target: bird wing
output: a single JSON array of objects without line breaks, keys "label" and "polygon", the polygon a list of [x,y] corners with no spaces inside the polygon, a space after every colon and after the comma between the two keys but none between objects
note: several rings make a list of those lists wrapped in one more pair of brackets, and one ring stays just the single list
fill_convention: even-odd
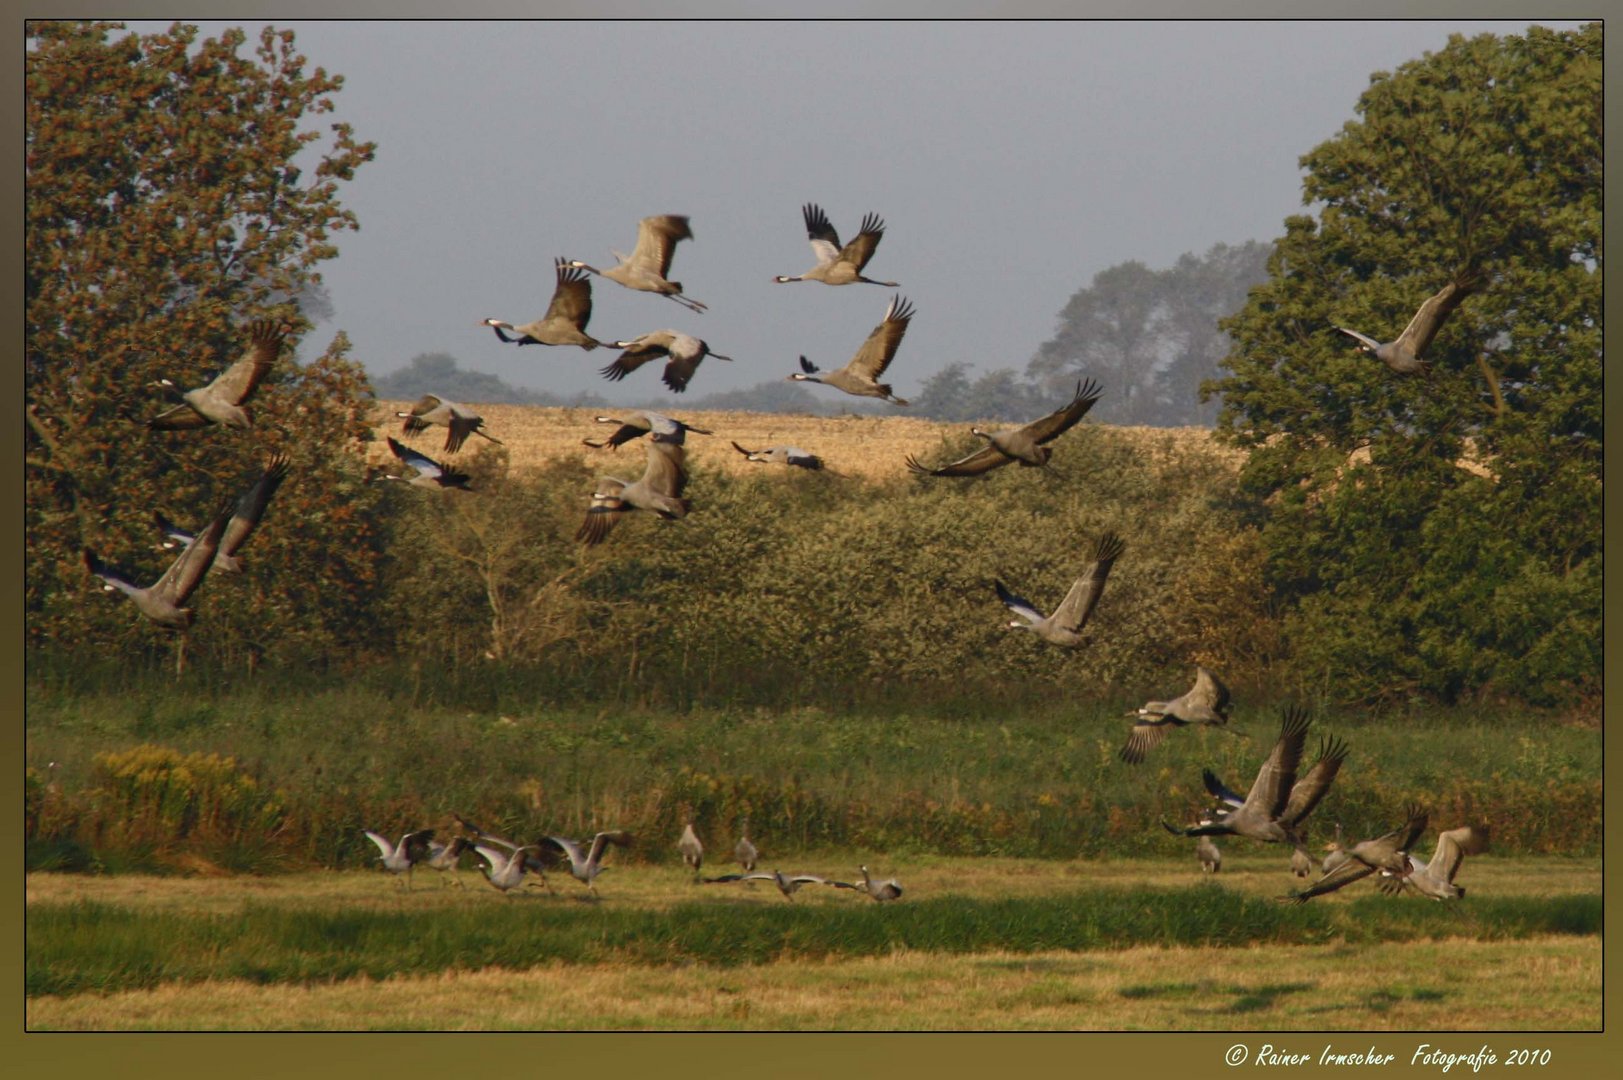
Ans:
[{"label": "bird wing", "polygon": [[1418,360],[1448,317],[1472,291],[1456,281],[1450,281],[1438,292],[1427,299],[1417,311],[1397,340],[1401,346],[1406,346]]},{"label": "bird wing", "polygon": [[542,322],[556,322],[583,330],[591,315],[592,309],[591,288],[588,271],[570,266],[567,260],[560,257],[555,260],[556,286]]},{"label": "bird wing", "polygon": [[396,457],[422,474],[437,477],[445,475],[446,471],[443,466],[426,455],[405,446],[392,437],[386,437],[387,445]]},{"label": "bird wing", "polygon": [[191,544],[186,547],[152,588],[152,593],[165,599],[177,607],[182,606],[200,584],[212,564],[232,509],[228,504],[221,509]]},{"label": "bird wing", "polygon": [[376,844],[385,858],[393,854],[394,847],[388,839],[373,831],[369,830],[364,830],[364,834]]},{"label": "bird wing", "polygon": [[610,381],[619,381],[644,364],[659,357],[668,355],[668,346],[671,339],[671,331],[658,331],[638,338],[629,343],[617,359],[599,372]]},{"label": "bird wing", "polygon": [[1486,850],[1488,845],[1488,829],[1466,826],[1439,834],[1436,848],[1428,868],[1429,875],[1437,881],[1452,883],[1465,854],[1478,854]]},{"label": "bird wing", "polygon": [[884,223],[876,214],[870,213],[864,216],[859,233],[837,253],[839,259],[852,265],[855,270],[860,272],[870,260],[884,233]]},{"label": "bird wing", "polygon": [[256,320],[250,327],[250,343],[244,354],[211,382],[210,388],[221,397],[235,405],[241,405],[267,375],[275,361],[288,328],[271,320]]},{"label": "bird wing", "polygon": [[913,305],[898,294],[891,301],[883,321],[872,332],[846,367],[846,371],[876,380],[889,366],[914,314]]},{"label": "bird wing", "polygon": [[801,367],[806,374],[814,374],[820,370],[818,366],[809,361],[806,356],[802,355],[799,358],[799,363]]},{"label": "bird wing", "polygon": [[594,494],[584,519],[574,538],[591,546],[601,543],[619,522],[632,508],[618,496],[624,486],[622,482],[615,480],[606,485],[599,483],[600,490]]},{"label": "bird wing", "polygon": [[1203,784],[1211,795],[1231,807],[1237,808],[1244,804],[1245,797],[1226,787],[1218,777],[1209,769],[1204,769],[1203,774]]},{"label": "bird wing", "polygon": [[638,238],[630,261],[647,269],[655,269],[662,278],[667,276],[676,243],[681,240],[692,238],[688,217],[677,215],[662,215],[642,219],[639,223]]},{"label": "bird wing", "polygon": [[[616,448],[649,432],[649,427],[629,422],[622,422],[620,426],[606,439],[600,442],[594,442],[590,440],[583,440],[584,445],[596,448]],[[603,422],[615,422],[608,418],[598,418]]]},{"label": "bird wing", "polygon": [[448,431],[444,449],[448,453],[455,453],[459,451],[467,439],[482,423],[481,418],[454,412],[447,422]]},{"label": "bird wing", "polygon": [[1069,403],[1053,412],[1026,425],[1022,430],[1039,444],[1048,442],[1071,428],[1089,411],[1101,395],[1096,383],[1090,379],[1085,383],[1079,382],[1075,396]]},{"label": "bird wing", "polygon": [[220,541],[219,552],[231,557],[243,546],[256,527],[270,499],[285,479],[290,469],[290,461],[286,455],[279,453],[273,457],[259,478],[239,499]]},{"label": "bird wing", "polygon": [[1042,621],[1044,617],[1034,606],[1030,601],[1008,590],[1001,581],[994,579],[994,588],[1001,602],[1012,612],[1033,623]]},{"label": "bird wing", "polygon": [[159,529],[170,541],[184,545],[190,544],[195,538],[195,534],[184,529],[166,518],[160,511],[154,510],[154,521]]},{"label": "bird wing", "polygon": [[166,410],[148,421],[148,426],[156,430],[187,430],[207,426],[210,422],[207,417],[198,412],[188,403],[180,403]]},{"label": "bird wing", "polygon": [[1382,343],[1367,335],[1354,330],[1342,327],[1336,327],[1335,329],[1340,332],[1356,339],[1372,350],[1379,349]]},{"label": "bird wing", "polygon": [[1314,897],[1334,891],[1374,873],[1375,868],[1354,859],[1349,859],[1305,889],[1294,891],[1279,899],[1303,903]]},{"label": "bird wing", "polygon": [[1309,721],[1306,710],[1297,706],[1290,706],[1284,711],[1280,735],[1266,760],[1261,767],[1245,801],[1245,805],[1265,814],[1268,820],[1277,820],[1286,805],[1301,757]]},{"label": "bird wing", "polygon": [[819,265],[829,264],[841,256],[842,252],[838,235],[823,210],[815,204],[808,203],[803,208],[803,215],[810,244]]},{"label": "bird wing", "polygon": [[1125,548],[1124,542],[1113,531],[1102,534],[1096,545],[1092,562],[1084,573],[1074,584],[1054,614],[1056,625],[1078,633],[1086,624],[1101,594],[1113,563]]},{"label": "bird wing", "polygon": [[684,466],[685,450],[680,444],[649,440],[647,454],[647,465],[640,481],[656,493],[677,499],[681,498],[687,481],[687,473]]},{"label": "bird wing", "polygon": [[1197,665],[1197,673],[1194,685],[1185,696],[1192,704],[1204,705],[1213,712],[1221,715],[1225,713],[1230,701],[1230,692],[1224,683],[1210,670]]},{"label": "bird wing", "polygon": [[1164,718],[1144,717],[1137,720],[1130,731],[1127,741],[1118,754],[1120,759],[1131,764],[1141,763],[1147,753],[1160,743],[1174,725],[1174,721]]},{"label": "bird wing", "polygon": [[1338,738],[1332,738],[1327,741],[1321,738],[1319,757],[1311,768],[1294,783],[1287,803],[1278,820],[1288,829],[1293,829],[1303,821],[1319,803],[1337,774],[1348,752],[1346,744]]},{"label": "bird wing", "polygon": [[607,845],[628,846],[632,843],[632,836],[626,831],[604,831],[597,833],[594,837],[587,860],[594,863],[599,862]]},{"label": "bird wing", "polygon": [[934,468],[924,466],[910,454],[905,460],[910,470],[921,475],[944,476],[971,476],[984,474],[992,469],[1009,464],[1013,459],[989,443],[959,460]]},{"label": "bird wing", "polygon": [[748,458],[754,460],[753,455],[765,451],[752,451],[743,447],[735,441],[732,441],[731,444],[736,450]]},{"label": "bird wing", "polygon": [[435,831],[432,827],[407,833],[402,842],[405,848],[409,859],[414,862],[421,861],[427,858],[429,854],[429,846]]},{"label": "bird wing", "polygon": [[670,356],[661,379],[673,393],[681,393],[685,391],[691,379],[704,358],[705,351],[701,349],[679,355],[673,352]]},{"label": "bird wing", "polygon": [[83,561],[88,570],[107,584],[129,595],[133,595],[143,590],[127,579],[120,573],[99,559],[89,548],[85,546],[82,550]]}]

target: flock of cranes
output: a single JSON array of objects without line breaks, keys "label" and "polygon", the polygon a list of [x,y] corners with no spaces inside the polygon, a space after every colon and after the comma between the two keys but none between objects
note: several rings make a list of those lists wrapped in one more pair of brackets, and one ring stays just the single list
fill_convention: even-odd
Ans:
[{"label": "flock of cranes", "polygon": [[[673,393],[685,392],[706,357],[732,362],[701,339],[674,329],[656,330],[628,340],[599,341],[586,331],[592,312],[591,275],[670,299],[696,315],[709,309],[668,276],[677,243],[694,238],[687,216],[662,214],[641,220],[634,250],[606,271],[563,256],[554,260],[555,286],[546,314],[522,325],[492,317],[482,320],[503,344],[621,349],[600,374],[617,382],[651,361],[665,359],[663,382]],[[1307,818],[1323,798],[1348,754],[1340,739],[1321,740],[1316,761],[1299,776],[1309,722],[1306,712],[1286,708],[1278,737],[1246,795],[1231,791],[1208,769],[1202,779],[1217,805],[1192,826],[1162,825],[1175,834],[1197,838],[1196,853],[1203,871],[1219,872],[1222,857],[1211,837],[1229,835],[1291,846],[1293,874],[1308,877]],[[124,592],[143,616],[162,628],[185,631],[196,617],[187,604],[211,568],[240,572],[240,552],[291,469],[286,455],[276,455],[235,502],[219,507],[204,528],[192,533],[155,513],[165,550],[180,550],[160,579],[145,588],[83,547],[83,562],[107,590]],[[551,835],[521,846],[458,819],[463,834],[437,843],[432,828],[407,832],[396,843],[368,829],[385,869],[409,878],[418,863],[453,872],[461,855],[470,850],[484,861],[487,880],[505,893],[562,865],[594,895],[608,847],[633,842],[625,831],[600,831],[589,843]],[[613,450],[647,435],[645,468],[636,479],[600,478],[575,538],[585,545],[601,544],[627,514],[640,510],[671,521],[688,515],[686,435],[714,433],[655,412],[643,410],[596,421],[618,425],[606,439],[582,441],[587,447]],[[1383,892],[1414,891],[1438,900],[1464,895],[1452,881],[1464,856],[1486,850],[1487,829],[1471,825],[1442,832],[1429,863],[1410,854],[1428,824],[1424,811],[1413,809],[1402,827],[1380,837],[1345,845],[1339,825],[1317,883],[1281,898],[1302,902],[1377,873]],[[263,318],[248,324],[246,351],[207,385],[184,391],[167,378],[155,384],[180,400],[147,422],[155,430],[184,431],[208,427],[252,428],[246,402],[272,369],[290,327]],[[959,460],[931,467],[908,455],[905,467],[921,477],[972,477],[1017,462],[1024,467],[1053,469],[1053,442],[1079,423],[1102,394],[1092,379],[1079,383],[1070,401],[1028,424],[1000,431],[970,430],[987,444]],[[1015,617],[1007,625],[1059,647],[1079,648],[1115,561],[1127,546],[1114,532],[1097,537],[1089,562],[1050,615],[995,580],[995,594]],[[906,406],[883,378],[907,332],[915,307],[898,293],[848,364],[826,371],[802,356],[789,378]],[[1137,710],[1120,759],[1136,765],[1175,728],[1197,724],[1229,731],[1230,692],[1214,672],[1200,666],[1191,690],[1169,701],[1150,701]],[[865,214],[856,237],[844,245],[820,206],[806,203],[801,213],[817,265],[798,276],[776,275],[775,283],[873,284],[896,289],[899,284],[863,275],[886,230],[877,214]],[[1425,371],[1424,350],[1477,282],[1461,275],[1425,301],[1398,338],[1386,344],[1353,329],[1334,327],[1402,376]],[[756,871],[758,851],[743,835],[734,852],[745,873],[702,878],[703,847],[690,820],[677,846],[700,883],[772,881],[788,899],[807,883],[856,890],[879,902],[903,893],[895,879],[846,882],[815,875]],[[399,417],[405,437],[445,427],[444,453],[457,454],[472,435],[498,443],[474,408],[431,393]],[[411,474],[383,471],[374,479],[430,489],[469,489],[468,475],[389,436],[386,446]],[[748,460],[825,471],[820,457],[793,445],[753,450],[731,443]]]}]

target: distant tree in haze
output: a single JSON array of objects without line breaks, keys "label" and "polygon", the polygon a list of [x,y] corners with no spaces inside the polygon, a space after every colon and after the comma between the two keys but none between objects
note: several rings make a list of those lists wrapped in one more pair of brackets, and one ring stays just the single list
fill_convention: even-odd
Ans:
[{"label": "distant tree in haze", "polygon": [[[800,413],[814,415],[823,415],[831,412],[818,397],[801,384],[784,380],[774,380],[759,383],[751,387],[711,393],[680,404],[685,407],[698,410],[728,410],[779,413]],[[663,406],[653,406],[669,410],[673,405],[668,400]]]},{"label": "distant tree in haze", "polygon": [[1156,272],[1135,259],[1098,272],[1090,285],[1074,294],[1060,313],[1057,335],[1041,346],[1028,365],[1027,374],[1055,394],[1071,389],[1080,376],[1097,379],[1103,394],[1090,415],[1103,422],[1165,426],[1211,424],[1217,408],[1201,402],[1200,383],[1216,374],[1228,347],[1227,336],[1217,327],[1220,319],[1240,309],[1248,289],[1265,278],[1268,246],[1254,241],[1233,247],[1219,243],[1202,256],[1184,254],[1172,268]]},{"label": "distant tree in haze", "polygon": [[924,381],[922,391],[912,399],[911,415],[942,421],[963,422],[979,420],[1023,423],[1049,411],[1058,403],[1058,395],[1009,368],[994,369],[971,381],[968,376],[969,364],[955,361]]},{"label": "distant tree in haze", "polygon": [[[1304,199],[1319,211],[1288,218],[1263,283],[1225,327],[1235,340],[1225,376],[1208,385],[1223,400],[1219,434],[1252,452],[1241,479],[1262,523],[1270,586],[1287,611],[1299,668],[1337,697],[1504,693],[1540,702],[1598,694],[1601,674],[1602,312],[1602,28],[1594,23],[1570,32],[1531,27],[1524,36],[1451,37],[1445,49],[1373,77],[1357,104],[1358,118],[1304,156]],[[1424,300],[1453,279],[1474,289],[1431,343],[1428,374],[1397,375],[1334,328],[1349,327],[1391,341]]]},{"label": "distant tree in haze", "polygon": [[[340,334],[320,359],[303,368],[293,361],[293,342],[310,324],[301,302],[325,297],[316,267],[336,254],[333,235],[357,225],[336,194],[374,149],[326,118],[343,81],[319,68],[307,73],[290,31],[263,30],[250,57],[237,55],[246,38],[238,29],[200,42],[195,27],[180,25],[153,35],[120,34],[116,23],[33,21],[25,29],[25,622],[31,646],[119,640],[129,651],[163,650],[168,639],[96,589],[80,559],[84,546],[151,583],[174,556],[154,554],[153,508],[196,527],[250,483],[272,450],[288,450],[295,465],[248,552],[245,576],[211,575],[196,599],[211,649],[253,655],[274,648],[318,650],[337,638],[360,636],[376,536],[354,449],[366,437],[371,391]],[[152,431],[144,421],[173,403],[151,385],[162,376],[184,387],[201,386],[245,350],[244,326],[257,317],[283,321],[294,328],[275,367],[249,403],[253,430]],[[221,632],[226,608],[253,626],[254,640]],[[282,566],[290,575],[277,583],[259,575],[262,564]]]},{"label": "distant tree in haze", "polygon": [[429,393],[462,402],[550,405],[559,404],[554,395],[512,386],[496,375],[461,368],[456,359],[446,352],[417,354],[404,368],[373,378],[374,386],[379,397],[392,400],[414,399]]}]

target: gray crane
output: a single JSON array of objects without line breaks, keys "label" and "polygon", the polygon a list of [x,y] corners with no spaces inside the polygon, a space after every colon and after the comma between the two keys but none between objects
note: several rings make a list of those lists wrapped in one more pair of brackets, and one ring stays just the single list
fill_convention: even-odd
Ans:
[{"label": "gray crane", "polygon": [[[291,461],[284,453],[274,455],[255,483],[246,490],[234,506],[218,545],[211,567],[215,570],[234,573],[241,573],[244,565],[237,555],[259,523],[270,499],[288,475]],[[163,549],[184,548],[195,541],[195,535],[170,521],[155,509],[154,521],[166,537]]]},{"label": "gray crane", "polygon": [[397,882],[404,880],[406,889],[410,888],[412,871],[415,865],[428,857],[428,844],[435,832],[431,828],[408,832],[396,843],[392,843],[385,837],[371,830],[363,830],[364,834],[380,849],[379,857],[385,869],[396,875],[406,875],[403,879],[397,877]]},{"label": "gray crane", "polygon": [[[533,845],[494,847],[487,844],[475,842],[472,849],[486,861],[485,874],[491,885],[506,894],[523,884],[525,876],[532,863],[531,853],[537,848]],[[482,839],[495,840],[487,836]]]},{"label": "gray crane", "polygon": [[88,546],[82,549],[82,558],[89,572],[101,579],[105,591],[120,591],[128,596],[142,615],[163,628],[185,631],[195,619],[194,609],[183,606],[199,586],[212,565],[233,508],[228,504],[220,509],[211,522],[186,546],[154,584],[144,587],[136,585],[124,574],[100,560]]},{"label": "gray crane", "polygon": [[913,306],[898,294],[890,302],[883,321],[876,327],[846,366],[837,370],[824,372],[803,355],[799,358],[802,371],[789,375],[789,380],[817,382],[853,395],[881,398],[899,406],[906,406],[909,402],[894,396],[890,384],[878,381],[890,364],[914,314]]},{"label": "gray crane", "polygon": [[1307,712],[1300,707],[1290,706],[1284,710],[1279,737],[1259,771],[1249,792],[1237,806],[1230,804],[1190,827],[1177,828],[1162,820],[1163,827],[1176,835],[1239,835],[1270,842],[1290,843],[1295,839],[1280,820],[1290,799],[1303,750],[1309,721]]},{"label": "gray crane", "polygon": [[628,846],[634,841],[631,834],[624,831],[602,831],[595,834],[589,847],[583,850],[582,844],[561,836],[544,837],[540,843],[544,851],[550,849],[562,854],[568,861],[571,875],[586,885],[591,895],[596,896],[595,879],[607,868],[602,865],[602,860],[609,845]]},{"label": "gray crane", "polygon": [[1221,851],[1209,836],[1200,836],[1197,840],[1195,850],[1201,865],[1203,873],[1218,873],[1221,865]]},{"label": "gray crane", "polygon": [[631,255],[627,256],[617,251],[612,252],[620,262],[610,270],[600,270],[578,260],[568,260],[568,265],[605,277],[631,289],[664,295],[697,313],[705,311],[708,305],[684,296],[681,282],[667,280],[675,245],[680,241],[693,238],[688,216],[660,215],[643,218],[639,223],[637,242]]},{"label": "gray crane", "polygon": [[1465,826],[1440,833],[1430,861],[1421,860],[1409,854],[1407,872],[1398,874],[1384,868],[1376,882],[1377,888],[1389,895],[1401,895],[1407,888],[1439,901],[1464,897],[1466,889],[1452,883],[1466,854],[1481,854],[1489,848],[1489,829],[1485,826]]},{"label": "gray crane", "polygon": [[458,453],[469,435],[476,434],[497,444],[502,442],[483,431],[484,419],[472,408],[434,394],[425,394],[409,411],[397,412],[396,416],[404,419],[403,428],[405,434],[415,434],[437,425],[447,427],[447,436],[444,449],[447,453]]},{"label": "gray crane", "polygon": [[463,836],[456,836],[445,842],[430,840],[427,847],[427,857],[423,860],[424,864],[441,873],[450,872],[449,882],[457,888],[464,888],[457,874],[462,853],[475,848],[475,841]]},{"label": "gray crane", "polygon": [[806,884],[818,884],[849,888],[856,887],[848,883],[838,882],[817,875],[805,874],[786,875],[778,869],[770,872],[722,875],[703,879],[703,883],[724,883],[761,880],[772,881],[787,900],[793,902],[793,894]]},{"label": "gray crane", "polygon": [[256,320],[249,325],[249,346],[240,357],[205,386],[183,392],[168,378],[159,379],[156,384],[181,397],[181,402],[151,419],[147,426],[159,430],[185,430],[216,424],[246,430],[253,425],[244,404],[267,375],[277,358],[283,341],[291,327],[271,320]]},{"label": "gray crane", "polygon": [[627,413],[628,419],[600,416],[595,418],[596,423],[609,423],[621,425],[604,441],[583,440],[583,445],[598,449],[605,448],[617,450],[619,446],[651,433],[654,441],[684,446],[686,433],[691,432],[706,435],[714,434],[710,430],[697,428],[682,421],[648,410]]},{"label": "gray crane", "polygon": [[1411,374],[1424,371],[1428,365],[1421,357],[1445,321],[1474,289],[1474,281],[1456,277],[1422,304],[1401,334],[1393,341],[1384,343],[1358,331],[1338,326],[1336,330],[1357,340],[1361,351],[1371,354],[1382,361],[1393,371],[1402,374]]},{"label": "gray crane", "polygon": [[838,235],[822,209],[815,204],[808,203],[803,208],[803,217],[812,250],[818,261],[814,268],[798,276],[775,276],[773,280],[778,283],[814,281],[830,285],[841,285],[853,283],[869,283],[895,288],[899,283],[868,279],[861,272],[872,257],[884,233],[884,223],[876,214],[867,213],[862,220],[859,233],[847,244],[842,247]]},{"label": "gray crane", "polygon": [[1190,690],[1170,701],[1150,701],[1129,715],[1137,717],[1126,743],[1119,753],[1120,760],[1134,764],[1139,763],[1174,728],[1196,723],[1217,726],[1226,731],[1229,718],[1230,692],[1218,676],[1207,668],[1197,665],[1195,681]]},{"label": "gray crane", "polygon": [[1321,876],[1329,874],[1349,858],[1344,845],[1344,833],[1342,824],[1338,820],[1334,827],[1333,839],[1325,845],[1325,849],[1328,853],[1324,858],[1321,865]]},{"label": "gray crane", "polygon": [[685,451],[681,445],[651,440],[647,445],[647,465],[638,480],[629,482],[610,477],[600,478],[585,517],[574,538],[590,546],[601,543],[628,512],[640,509],[653,512],[668,520],[684,517],[691,506],[682,495],[688,478],[684,467]]},{"label": "gray crane", "polygon": [[744,818],[741,822],[739,839],[735,845],[734,852],[734,858],[743,868],[747,872],[753,872],[756,867],[759,853],[756,847],[748,837],[748,819]]},{"label": "gray crane", "polygon": [[1379,871],[1386,871],[1396,875],[1403,875],[1410,866],[1408,851],[1426,829],[1428,817],[1425,811],[1415,806],[1410,806],[1403,825],[1377,838],[1362,841],[1344,849],[1348,859],[1309,887],[1281,896],[1279,900],[1300,903],[1339,889]]},{"label": "gray crane", "polygon": [[803,468],[812,471],[823,471],[834,476],[845,475],[826,468],[821,458],[796,446],[788,445],[778,445],[756,450],[748,450],[735,441],[731,445],[749,461]]},{"label": "gray crane", "polygon": [[1125,548],[1125,544],[1114,532],[1105,532],[1096,543],[1091,562],[1052,614],[1045,616],[1028,600],[1009,591],[1000,580],[994,580],[994,588],[1000,600],[1018,618],[1007,623],[1007,628],[1028,630],[1047,642],[1068,647],[1078,647],[1087,640],[1082,633],[1099,599],[1114,562]]},{"label": "gray crane", "polygon": [[[1290,785],[1289,796],[1276,821],[1287,833],[1287,841],[1293,845],[1292,870],[1304,878],[1312,865],[1306,850],[1306,819],[1322,799],[1344,763],[1348,750],[1346,744],[1338,737],[1320,740],[1319,753],[1312,766],[1298,775]],[[1203,782],[1209,792],[1226,807],[1237,808],[1244,804],[1244,797],[1226,787],[1209,768],[1203,771]]]},{"label": "gray crane", "polygon": [[696,834],[691,821],[686,822],[677,846],[682,855],[684,864],[692,869],[695,880],[699,876],[702,865],[704,849],[702,843]]},{"label": "gray crane", "polygon": [[1102,394],[1092,379],[1079,383],[1073,397],[1066,405],[1021,427],[993,432],[977,427],[970,428],[972,435],[986,440],[987,445],[956,461],[933,468],[925,466],[910,454],[906,459],[907,467],[914,473],[932,476],[976,476],[1014,462],[1026,467],[1047,467],[1054,451],[1047,444],[1076,425],[1086,414]]},{"label": "gray crane", "polygon": [[605,344],[586,333],[585,327],[591,316],[592,308],[590,279],[584,270],[559,257],[555,262],[555,288],[546,313],[541,318],[519,326],[490,316],[478,325],[491,327],[500,341],[519,345],[578,346],[588,351]]},{"label": "gray crane", "polygon": [[878,903],[898,899],[903,893],[902,885],[893,877],[882,881],[874,881],[870,876],[867,865],[859,867],[863,880],[857,883],[830,881],[826,883],[838,888],[853,889],[863,893]]},{"label": "gray crane", "polygon": [[385,442],[395,457],[415,470],[415,475],[409,478],[399,474],[383,473],[377,479],[403,482],[409,485],[432,489],[455,489],[469,490],[469,475],[451,469],[445,465],[388,437]]},{"label": "gray crane", "polygon": [[665,329],[648,333],[629,341],[612,343],[624,350],[614,362],[602,368],[600,373],[611,381],[619,381],[644,364],[662,357],[668,358],[661,380],[674,393],[683,393],[705,356],[732,363],[732,358],[713,352],[705,341],[676,330]]}]

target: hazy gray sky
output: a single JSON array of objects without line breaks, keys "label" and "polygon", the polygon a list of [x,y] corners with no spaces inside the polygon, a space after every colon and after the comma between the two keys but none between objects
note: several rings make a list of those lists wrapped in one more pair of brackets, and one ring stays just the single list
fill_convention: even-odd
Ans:
[{"label": "hazy gray sky", "polygon": [[682,400],[665,392],[654,364],[613,385],[596,374],[613,353],[502,344],[477,321],[489,315],[520,323],[541,315],[552,292],[554,255],[612,267],[610,247],[629,252],[643,215],[690,214],[696,239],[678,246],[670,275],[711,310],[694,315],[667,299],[594,279],[593,335],[621,339],[669,326],[697,335],[736,363],[704,362],[685,398],[787,377],[801,352],[824,367],[843,365],[882,316],[892,291],[874,286],[776,285],[769,279],[812,267],[799,207],[817,201],[846,239],[868,210],[882,215],[888,229],[868,273],[899,283],[918,311],[888,375],[904,398],[950,361],[1022,371],[1069,297],[1101,270],[1132,258],[1162,269],[1183,253],[1279,236],[1283,217],[1302,209],[1299,157],[1348,122],[1370,75],[1444,47],[1450,33],[1521,33],[1525,22],[610,22],[290,22],[309,63],[346,76],[335,114],[379,149],[341,193],[362,231],[339,236],[340,257],[322,267],[337,311],[300,350],[312,357],[342,328],[370,372],[386,374],[425,352],[449,352],[462,366],[563,395],[591,389],[612,401]]}]

